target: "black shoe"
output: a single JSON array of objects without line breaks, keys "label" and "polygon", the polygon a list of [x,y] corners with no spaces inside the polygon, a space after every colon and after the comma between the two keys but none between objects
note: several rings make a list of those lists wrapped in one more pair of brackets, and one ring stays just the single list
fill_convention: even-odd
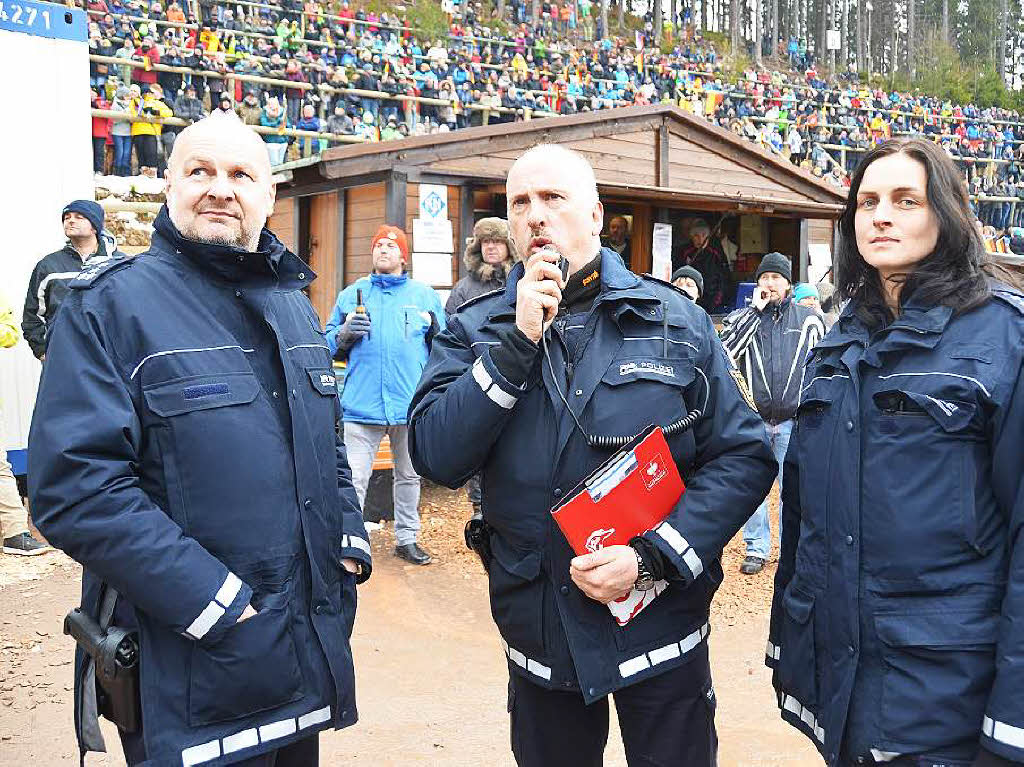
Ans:
[{"label": "black shoe", "polygon": [[3,553],[26,556],[32,556],[42,554],[50,550],[51,547],[38,541],[27,532],[7,538],[3,540]]},{"label": "black shoe", "polygon": [[429,564],[433,561],[432,556],[428,553],[416,543],[396,546],[394,554],[398,557],[416,565],[425,565]]},{"label": "black shoe", "polygon": [[749,575],[760,572],[764,567],[767,561],[759,556],[747,555],[740,567],[740,573]]}]

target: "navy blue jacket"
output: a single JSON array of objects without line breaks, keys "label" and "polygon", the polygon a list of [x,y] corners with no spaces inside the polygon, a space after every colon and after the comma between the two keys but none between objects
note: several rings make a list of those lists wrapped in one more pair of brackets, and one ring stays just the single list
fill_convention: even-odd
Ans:
[{"label": "navy blue jacket", "polygon": [[686,478],[687,492],[663,523],[646,534],[671,564],[670,586],[625,627],[618,627],[606,606],[585,596],[569,579],[570,548],[548,510],[610,455],[610,451],[592,449],[574,426],[540,353],[523,388],[518,388],[500,375],[489,350],[514,326],[517,283],[525,271],[521,262],[512,269],[505,289],[463,304],[435,343],[410,410],[410,452],[417,472],[452,488],[482,471],[483,515],[492,527],[493,562],[489,575],[492,613],[503,639],[511,670],[542,686],[555,689],[580,689],[586,702],[677,667],[707,637],[709,603],[721,580],[720,551],[767,493],[776,470],[761,419],[743,399],[709,317],[687,297],[669,284],[630,273],[614,251],[602,248],[601,287],[585,325],[570,381],[565,381],[566,359],[557,333],[551,332],[550,352],[560,387],[585,428],[593,434],[632,435],[653,423],[667,425],[698,407],[706,412],[692,430],[668,438],[672,456]]},{"label": "navy blue jacket", "polygon": [[[151,250],[135,258],[84,271],[74,280],[51,337],[29,440],[30,490],[34,520],[47,539],[84,565],[82,607],[95,615],[101,579],[121,593],[114,622],[138,627],[141,649],[142,714],[148,765],[220,765],[272,749],[329,726],[343,727],[356,722],[350,637],[356,605],[355,580],[339,563],[347,556],[370,568],[369,547],[343,448],[334,431],[339,409],[329,353],[312,307],[301,291],[315,275],[265,229],[257,253],[191,242],[177,233],[164,208],[158,217]],[[84,660],[80,652],[76,666],[76,701],[80,703]],[[259,614],[234,625],[249,602]],[[76,705],[76,725],[83,748],[81,719]]]},{"label": "navy blue jacket", "polygon": [[969,762],[980,746],[1013,761],[1024,761],[1024,486],[1021,479],[1024,450],[1024,296],[998,288],[994,298],[970,312],[954,316],[949,308],[908,305],[894,323],[872,335],[848,308],[808,361],[802,397],[784,468],[782,552],[776,580],[767,656],[783,717],[812,738],[830,765],[841,759],[916,753]]}]

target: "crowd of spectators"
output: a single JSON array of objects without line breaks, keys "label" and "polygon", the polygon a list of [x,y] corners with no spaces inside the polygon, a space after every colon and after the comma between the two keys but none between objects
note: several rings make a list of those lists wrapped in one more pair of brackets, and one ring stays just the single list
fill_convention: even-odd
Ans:
[{"label": "crowd of spectators", "polygon": [[[261,127],[274,165],[350,141],[379,141],[475,126],[639,104],[670,103],[710,120],[842,188],[863,152],[882,139],[909,133],[930,135],[956,159],[975,196],[976,213],[984,223],[1000,229],[1024,224],[1024,204],[984,198],[1024,198],[1024,120],[1012,111],[949,103],[929,96],[876,90],[843,76],[826,81],[814,68],[813,56],[793,41],[779,44],[780,58],[800,69],[763,69],[728,78],[714,46],[697,35],[679,34],[669,55],[642,44],[651,37],[651,20],[630,39],[605,35],[591,0],[541,3],[541,19],[531,24],[523,0],[508,2],[506,17],[496,22],[479,2],[440,1],[451,25],[446,39],[421,40],[409,29],[406,18],[396,13],[372,13],[343,2],[332,11],[316,0],[284,0],[278,5],[209,0],[164,6],[159,0],[87,0],[91,54],[125,60],[125,64],[92,60],[90,76],[94,107],[132,115],[175,116],[188,123],[215,109],[234,109],[246,123]],[[141,172],[158,174],[179,127],[96,117],[93,123],[96,170],[129,173],[133,146]],[[163,66],[184,67],[186,72],[165,70]],[[293,130],[330,135],[294,135]],[[243,80],[238,75],[274,80]],[[436,101],[407,100],[407,95]]]}]

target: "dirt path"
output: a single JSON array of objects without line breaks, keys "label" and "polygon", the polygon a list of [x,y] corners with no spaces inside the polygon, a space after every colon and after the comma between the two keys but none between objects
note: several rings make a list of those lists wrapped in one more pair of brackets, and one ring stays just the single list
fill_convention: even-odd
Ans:
[{"label": "dirt path", "polygon": [[[505,708],[506,665],[487,605],[486,580],[477,562],[459,547],[459,530],[468,513],[463,497],[433,487],[423,495],[424,544],[439,556],[439,563],[423,569],[407,565],[390,555],[391,537],[386,529],[373,534],[375,576],[359,593],[360,603],[353,641],[356,664],[360,721],[354,728],[322,735],[323,765],[336,764],[357,754],[374,767],[420,765],[451,767],[512,765]],[[0,765],[43,767],[77,762],[72,725],[71,640],[61,634],[60,620],[69,607],[77,604],[80,568],[59,553],[28,559],[0,556]],[[751,579],[736,574],[740,552],[733,542],[724,556],[727,577],[715,605],[711,646],[719,708],[720,763],[723,767],[816,766],[822,763],[806,740],[779,719],[763,658],[772,572],[767,569]],[[123,765],[112,726],[103,725],[112,754],[91,756],[89,765]],[[605,763],[611,767],[626,764],[613,729]]]}]

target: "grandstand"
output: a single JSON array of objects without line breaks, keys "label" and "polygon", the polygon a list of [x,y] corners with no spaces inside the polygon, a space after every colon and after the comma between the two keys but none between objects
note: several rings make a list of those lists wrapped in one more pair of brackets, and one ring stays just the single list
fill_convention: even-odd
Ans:
[{"label": "grandstand", "polygon": [[[669,55],[645,45],[643,31],[628,39],[596,36],[597,7],[586,0],[544,3],[536,20],[522,2],[507,3],[504,18],[495,18],[478,3],[447,4],[447,36],[415,29],[397,12],[375,13],[357,3],[285,0],[281,3],[204,0],[163,5],[159,0],[90,0],[90,83],[98,95],[94,101],[95,170],[128,173],[122,153],[161,122],[158,150],[200,110],[231,107],[265,136],[275,161],[291,162],[343,144],[385,140],[644,104],[672,104],[730,130],[841,188],[863,152],[889,136],[921,134],[941,143],[964,170],[980,220],[998,230],[1024,224],[1024,121],[1015,111],[942,101],[925,95],[882,91],[811,69],[762,69],[730,74],[713,45],[685,26]],[[162,86],[163,98],[146,102],[143,92],[155,83]],[[196,85],[195,100],[183,105],[188,84]],[[140,85],[139,92],[123,93],[132,82]],[[158,118],[162,104],[173,117]]]}]

